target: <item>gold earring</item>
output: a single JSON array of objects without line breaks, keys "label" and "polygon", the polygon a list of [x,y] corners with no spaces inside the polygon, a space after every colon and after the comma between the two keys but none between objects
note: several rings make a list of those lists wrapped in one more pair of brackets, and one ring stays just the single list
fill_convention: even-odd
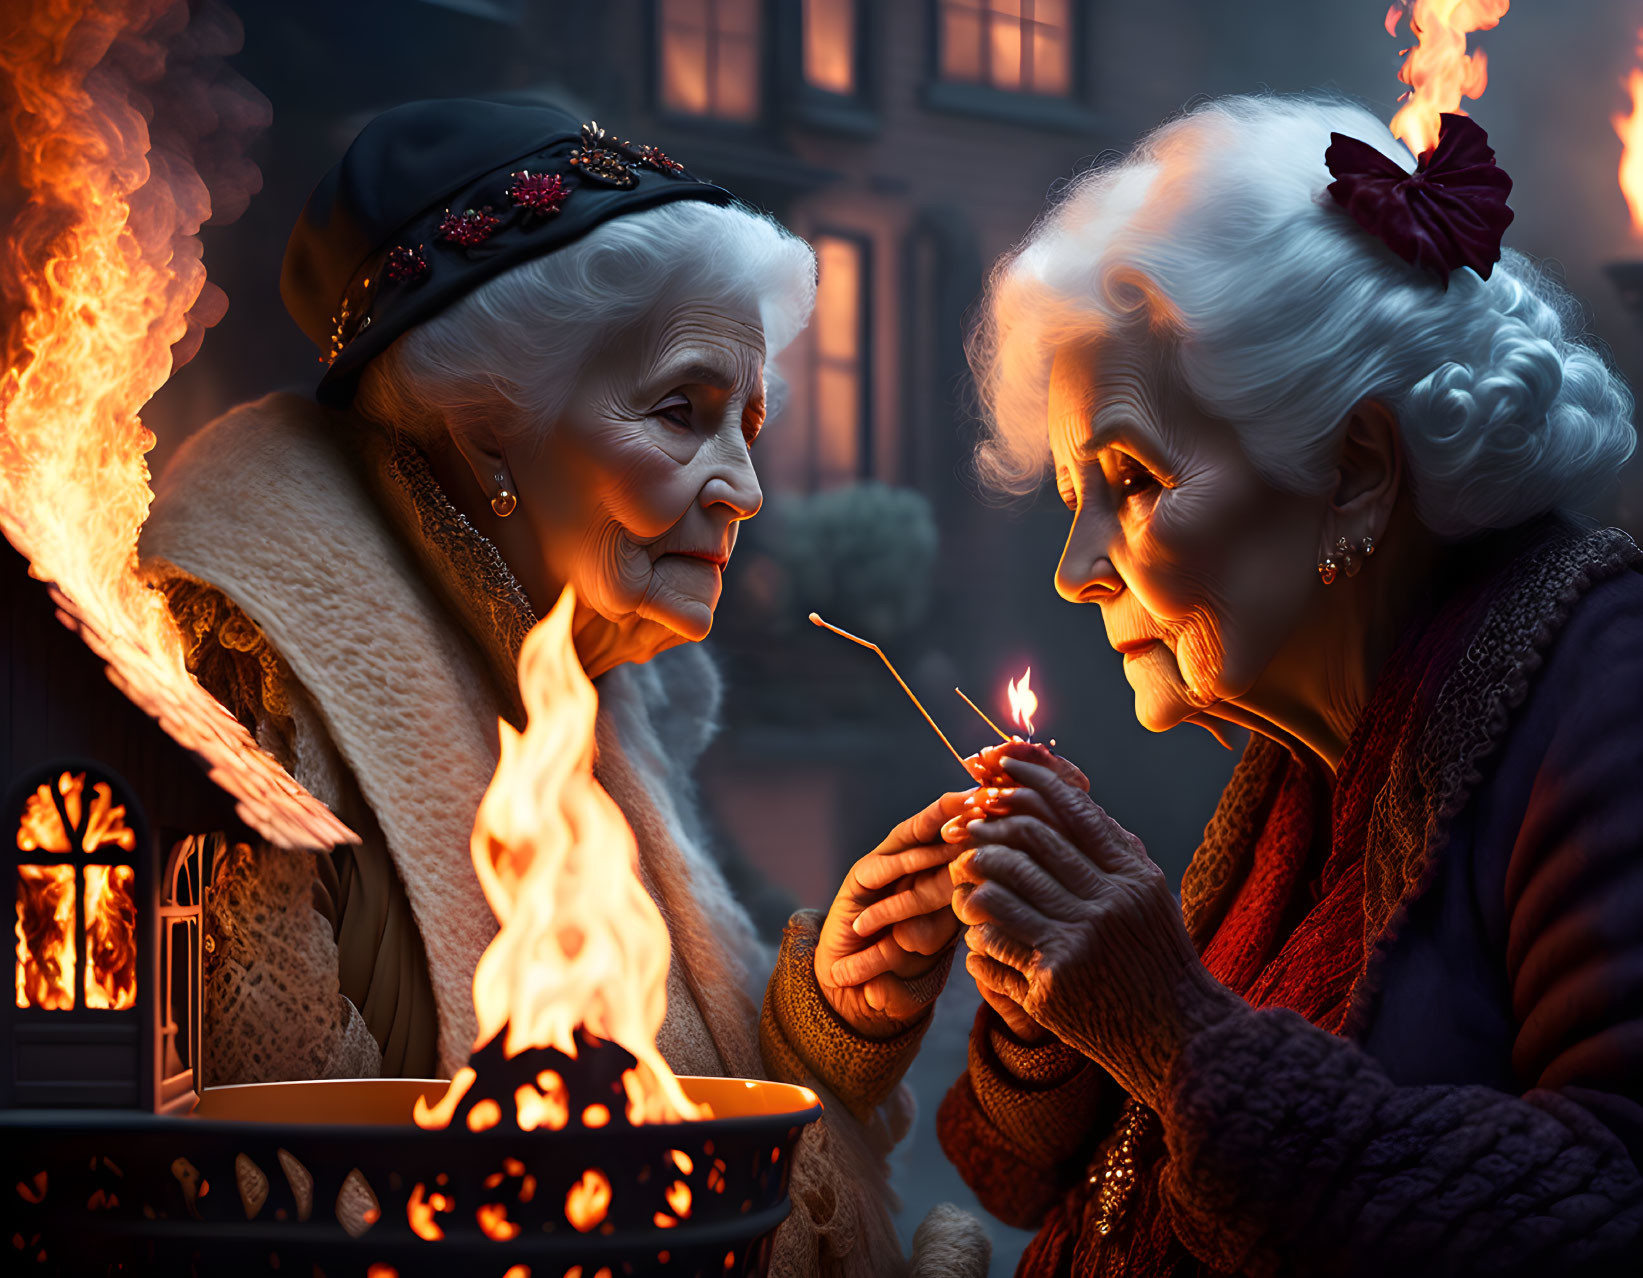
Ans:
[{"label": "gold earring", "polygon": [[517,506],[517,499],[514,493],[506,487],[500,487],[491,501],[491,507],[498,518],[506,518],[513,513]]},{"label": "gold earring", "polygon": [[1317,564],[1317,570],[1321,581],[1324,586],[1332,585],[1337,578],[1338,565],[1332,557],[1326,557]]}]

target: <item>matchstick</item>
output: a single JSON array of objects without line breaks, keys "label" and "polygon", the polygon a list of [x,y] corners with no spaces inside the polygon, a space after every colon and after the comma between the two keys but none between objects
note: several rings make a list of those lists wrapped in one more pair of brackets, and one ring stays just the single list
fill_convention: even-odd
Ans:
[{"label": "matchstick", "polygon": [[1003,732],[994,721],[993,721],[965,694],[961,688],[955,687],[954,691],[1004,742],[1010,741],[1011,737]]},{"label": "matchstick", "polygon": [[810,612],[809,619],[812,623],[876,653],[930,726],[953,755],[965,773],[968,780],[973,784],[976,780],[965,761],[926,710],[890,660],[876,643],[871,642],[827,622],[814,612]]}]

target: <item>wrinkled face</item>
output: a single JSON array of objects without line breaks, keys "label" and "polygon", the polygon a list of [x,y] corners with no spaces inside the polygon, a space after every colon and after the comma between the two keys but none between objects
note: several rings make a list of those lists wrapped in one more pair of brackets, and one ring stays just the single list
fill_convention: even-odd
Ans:
[{"label": "wrinkled face", "polygon": [[640,660],[675,642],[703,639],[709,632],[740,521],[757,513],[763,497],[749,451],[764,422],[764,336],[756,309],[698,300],[653,316],[591,356],[564,409],[538,448],[509,450],[509,461],[520,496],[519,511],[528,517],[548,574],[576,588],[581,604],[621,631],[625,658]]},{"label": "wrinkled face", "polygon": [[1058,488],[1075,517],[1056,576],[1057,592],[1070,601],[1100,604],[1110,644],[1121,653],[1141,724],[1157,732],[1249,692],[1298,625],[1319,591],[1315,572],[1327,502],[1277,490],[1256,472],[1229,426],[1201,412],[1165,375],[1157,353],[1126,342],[1062,349],[1054,360],[1049,401],[1049,428]]}]

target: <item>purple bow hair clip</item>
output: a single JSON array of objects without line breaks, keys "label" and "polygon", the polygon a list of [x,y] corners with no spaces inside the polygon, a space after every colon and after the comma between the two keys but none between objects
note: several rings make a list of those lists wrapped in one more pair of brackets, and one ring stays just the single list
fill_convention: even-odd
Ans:
[{"label": "purple bow hair clip", "polygon": [[1416,171],[1410,174],[1366,142],[1335,132],[1324,159],[1335,180],[1327,190],[1359,225],[1371,232],[1407,262],[1436,272],[1446,288],[1450,271],[1469,266],[1485,280],[1500,257],[1502,238],[1514,215],[1506,202],[1513,180],[1496,163],[1484,130],[1466,115],[1444,113],[1437,145],[1420,158]]}]

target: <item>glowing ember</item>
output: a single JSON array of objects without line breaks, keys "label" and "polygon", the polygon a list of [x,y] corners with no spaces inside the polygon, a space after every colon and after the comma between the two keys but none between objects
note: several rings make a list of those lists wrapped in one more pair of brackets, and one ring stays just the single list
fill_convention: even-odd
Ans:
[{"label": "glowing ember", "polygon": [[599,1225],[605,1218],[611,1198],[611,1185],[605,1174],[597,1169],[588,1169],[566,1194],[565,1215],[574,1228],[585,1233]]},{"label": "glowing ember", "polygon": [[15,978],[17,1008],[73,1009],[76,956],[76,919],[74,866],[61,865],[24,865],[17,867]]},{"label": "glowing ember", "polygon": [[1441,113],[1461,113],[1461,98],[1478,99],[1488,86],[1487,57],[1482,49],[1467,53],[1468,33],[1493,29],[1509,9],[1510,0],[1407,0],[1392,5],[1386,16],[1387,33],[1395,35],[1399,18],[1406,14],[1417,44],[1403,52],[1405,59],[1398,76],[1410,89],[1391,123],[1391,130],[1418,158],[1437,145]]},{"label": "glowing ember", "polygon": [[444,1231],[435,1219],[436,1214],[450,1212],[452,1203],[444,1193],[436,1192],[427,1195],[424,1184],[419,1182],[415,1187],[407,1203],[407,1220],[413,1232],[426,1241],[437,1241],[444,1237]]},{"label": "glowing ember", "polygon": [[1030,739],[1034,731],[1034,717],[1038,711],[1039,703],[1037,696],[1030,687],[1031,669],[1029,665],[1019,682],[1012,680],[1008,683],[1007,694],[1014,722],[1025,730]]},{"label": "glowing ember", "polygon": [[499,1203],[488,1203],[480,1206],[477,1210],[476,1216],[482,1232],[489,1238],[498,1241],[508,1241],[518,1236],[522,1228],[518,1223],[508,1221],[506,1207]]},{"label": "glowing ember", "polygon": [[[1643,69],[1633,68],[1627,80],[1627,88],[1631,98],[1632,108],[1629,115],[1615,115],[1611,120],[1623,146],[1619,170],[1619,183],[1629,208],[1634,230],[1643,234]],[[1643,31],[1639,31],[1639,58],[1643,61]]]},{"label": "glowing ember", "polygon": [[509,1059],[531,1048],[549,1048],[575,1059],[579,1027],[594,1038],[621,1046],[638,1061],[622,1075],[630,1123],[706,1118],[706,1111],[686,1097],[655,1044],[665,1014],[670,945],[666,923],[639,879],[637,841],[616,804],[593,777],[592,766],[597,696],[575,654],[571,631],[575,595],[567,589],[551,613],[528,634],[520,655],[520,682],[529,722],[523,734],[502,721],[500,762],[477,813],[470,849],[481,884],[501,927],[475,968],[474,992],[479,1048],[501,1033]]},{"label": "glowing ember", "polygon": [[137,983],[136,908],[133,897],[134,869],[129,866],[88,865],[84,867],[86,932],[85,1007],[120,1010],[135,1007]]},{"label": "glowing ember", "polygon": [[217,195],[221,213],[230,218],[258,183],[235,138],[210,138],[225,167],[212,188],[187,159],[206,121],[233,121],[232,132],[255,127],[267,104],[245,85],[236,104],[220,56],[238,45],[234,22],[216,10],[192,26],[188,0],[60,0],[52,4],[8,5],[0,19],[0,147],[15,196],[0,287],[0,530],[30,562],[33,576],[52,583],[60,617],[108,664],[111,680],[182,745],[202,757],[215,781],[237,797],[242,817],[278,846],[310,848],[354,840],[344,826],[257,747],[243,727],[191,679],[165,599],[137,573],[136,538],[152,500],[145,454],[155,441],[137,413],[227,306],[221,291],[206,285],[197,232]]}]

